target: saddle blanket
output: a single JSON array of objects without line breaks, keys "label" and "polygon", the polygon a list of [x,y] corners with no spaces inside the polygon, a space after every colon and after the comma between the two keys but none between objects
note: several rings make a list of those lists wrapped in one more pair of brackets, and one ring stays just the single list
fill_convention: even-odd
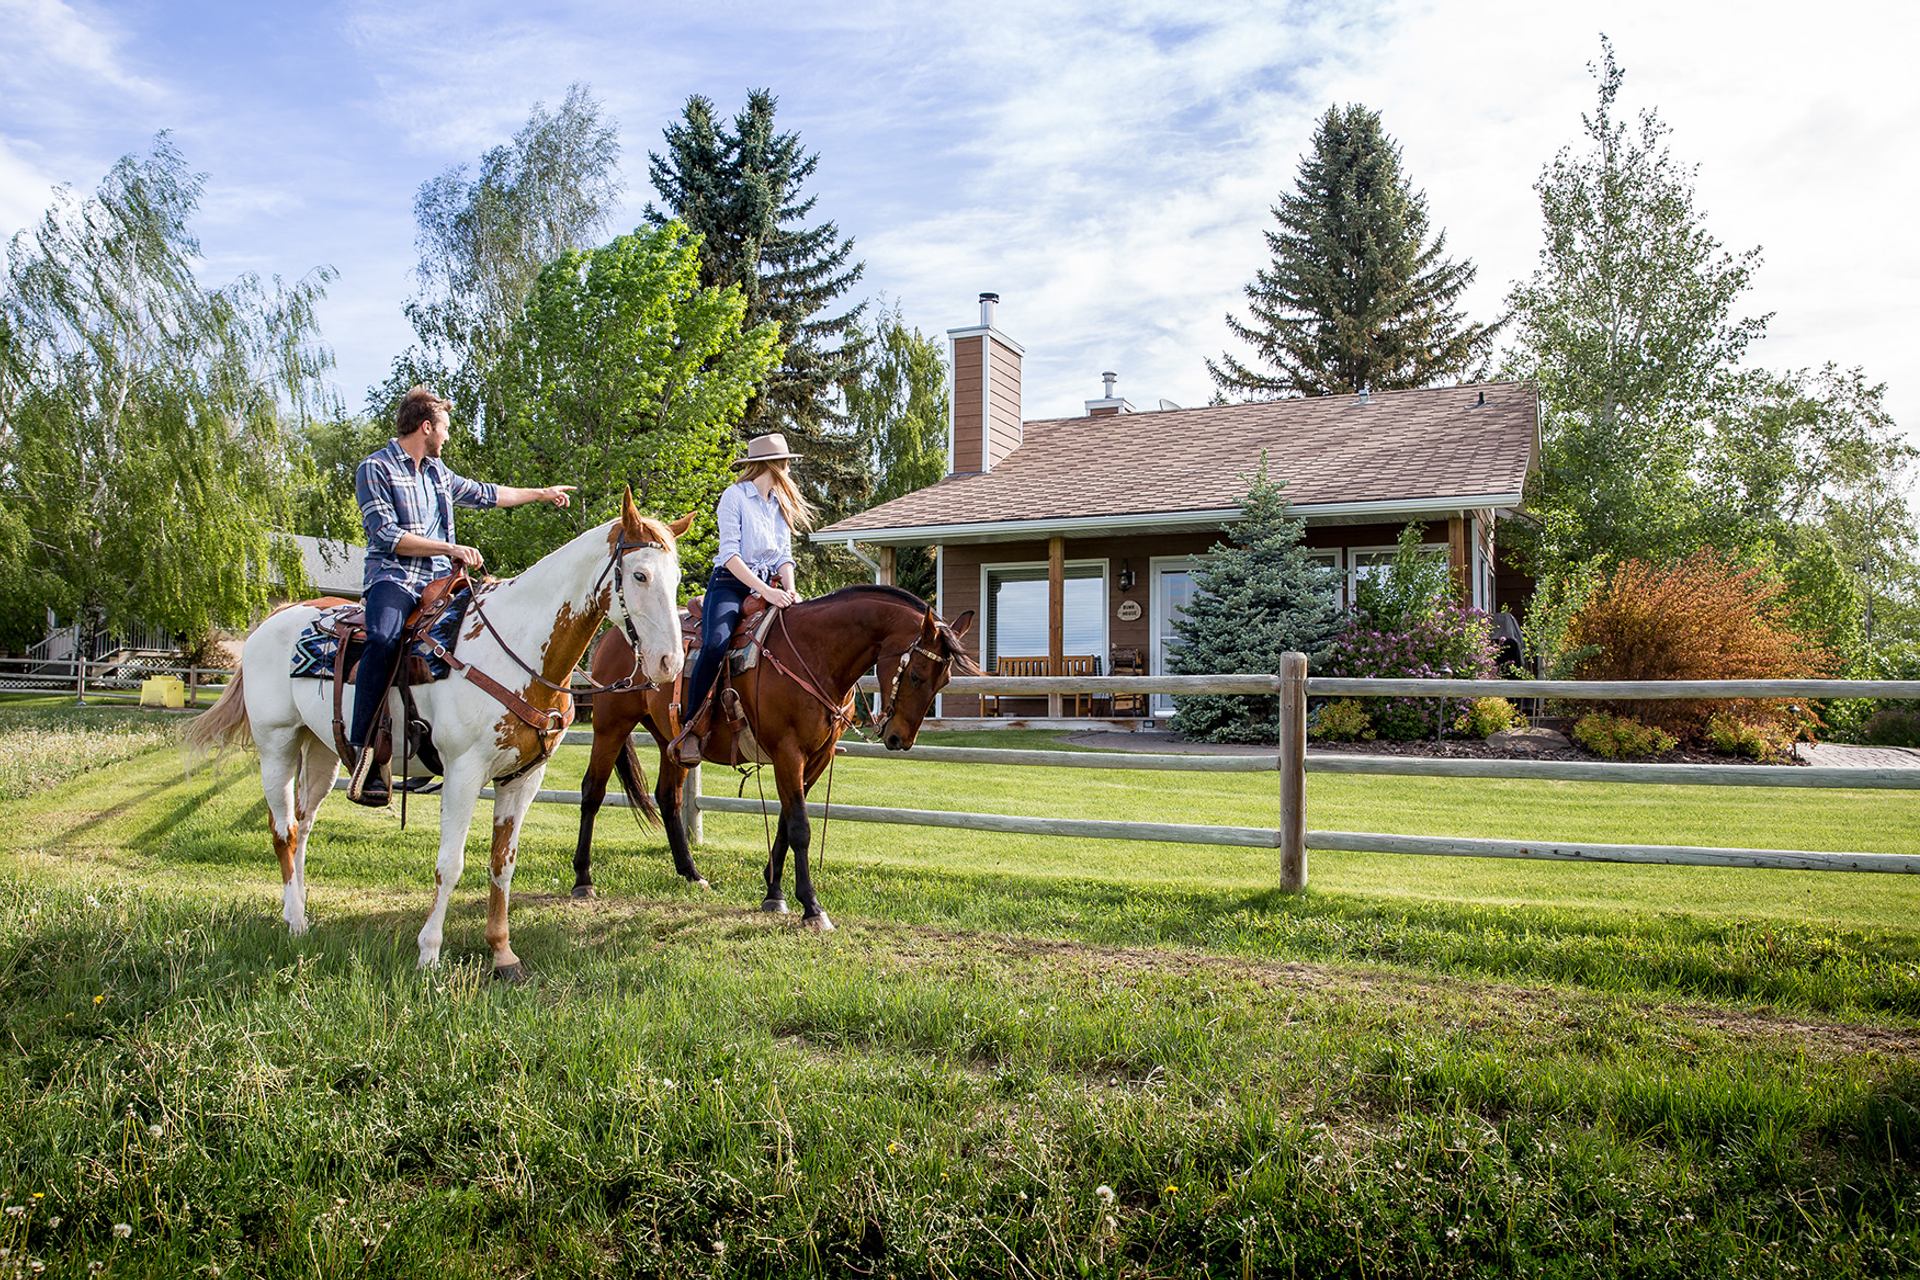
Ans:
[{"label": "saddle blanket", "polygon": [[[323,611],[298,637],[292,649],[291,674],[297,678],[332,678],[339,641],[331,627],[339,610],[356,606],[339,606]],[[453,650],[471,593],[462,590],[432,629],[430,635],[449,651]],[[411,650],[412,654],[426,661],[434,680],[444,679],[451,673],[448,664],[433,655],[424,642],[416,642]],[[350,664],[355,654],[349,653]]]}]

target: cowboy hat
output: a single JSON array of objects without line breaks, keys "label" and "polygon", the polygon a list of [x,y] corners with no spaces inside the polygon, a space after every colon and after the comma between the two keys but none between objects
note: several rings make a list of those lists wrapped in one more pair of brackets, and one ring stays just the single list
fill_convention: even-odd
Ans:
[{"label": "cowboy hat", "polygon": [[790,452],[783,435],[779,433],[770,433],[751,438],[746,455],[733,461],[730,465],[735,469],[740,469],[752,463],[792,459],[799,459],[801,455]]}]

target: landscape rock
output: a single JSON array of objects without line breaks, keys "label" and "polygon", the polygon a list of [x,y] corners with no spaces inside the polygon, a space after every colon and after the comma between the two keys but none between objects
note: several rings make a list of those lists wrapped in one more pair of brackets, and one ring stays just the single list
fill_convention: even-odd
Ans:
[{"label": "landscape rock", "polygon": [[1497,731],[1487,738],[1488,745],[1502,751],[1510,751],[1516,754],[1543,754],[1549,752],[1565,750],[1573,746],[1566,735],[1551,729],[1530,727]]}]

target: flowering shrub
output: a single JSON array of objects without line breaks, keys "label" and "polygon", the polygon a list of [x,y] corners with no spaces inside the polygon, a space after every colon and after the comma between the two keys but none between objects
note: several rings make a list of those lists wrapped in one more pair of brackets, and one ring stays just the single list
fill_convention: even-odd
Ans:
[{"label": "flowering shrub", "polygon": [[1483,697],[1470,702],[1455,721],[1454,730],[1466,737],[1485,739],[1495,733],[1516,727],[1524,727],[1527,721],[1507,699],[1500,697]]},{"label": "flowering shrub", "polygon": [[1310,738],[1340,741],[1371,740],[1376,736],[1366,709],[1358,699],[1341,699],[1323,705],[1312,714],[1307,731]]},{"label": "flowering shrub", "polygon": [[[1326,675],[1346,677],[1415,678],[1452,677],[1474,679],[1491,678],[1495,672],[1495,651],[1487,614],[1449,601],[1438,604],[1432,614],[1402,630],[1382,630],[1372,627],[1363,615],[1352,615],[1345,631],[1335,640],[1322,669]],[[1434,735],[1440,724],[1441,699],[1378,699],[1370,715],[1378,735],[1391,740],[1410,740]]]},{"label": "flowering shrub", "polygon": [[[1793,632],[1779,615],[1782,584],[1756,569],[1743,569],[1707,548],[1668,568],[1634,560],[1619,566],[1581,608],[1568,627],[1568,648],[1582,652],[1571,674],[1581,680],[1697,680],[1816,677],[1825,674],[1832,660],[1823,648]],[[1800,715],[1786,700],[1616,702],[1611,705],[1627,715],[1662,728],[1682,740],[1703,741],[1710,718],[1721,710],[1764,730],[1775,740],[1789,740],[1799,728]]]},{"label": "flowering shrub", "polygon": [[1662,754],[1677,745],[1676,738],[1662,730],[1630,718],[1602,712],[1587,714],[1575,723],[1572,735],[1575,741],[1592,752],[1608,759]]}]

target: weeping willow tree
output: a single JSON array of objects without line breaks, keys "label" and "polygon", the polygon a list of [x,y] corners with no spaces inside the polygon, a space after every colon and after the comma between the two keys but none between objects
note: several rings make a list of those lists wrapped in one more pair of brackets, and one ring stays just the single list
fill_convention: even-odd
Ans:
[{"label": "weeping willow tree", "polygon": [[293,285],[245,276],[222,288],[205,289],[195,277],[200,248],[189,227],[204,183],[162,133],[147,156],[119,160],[88,199],[61,188],[40,222],[11,241],[0,305],[0,509],[8,514],[0,540],[0,624],[15,645],[40,633],[49,612],[80,625],[83,644],[100,631],[160,630],[193,638],[246,622],[265,608],[276,582],[297,590],[306,587],[299,551],[283,536],[305,458],[298,425],[328,407],[320,378],[331,358],[319,339],[314,309],[332,272],[320,268]]}]

